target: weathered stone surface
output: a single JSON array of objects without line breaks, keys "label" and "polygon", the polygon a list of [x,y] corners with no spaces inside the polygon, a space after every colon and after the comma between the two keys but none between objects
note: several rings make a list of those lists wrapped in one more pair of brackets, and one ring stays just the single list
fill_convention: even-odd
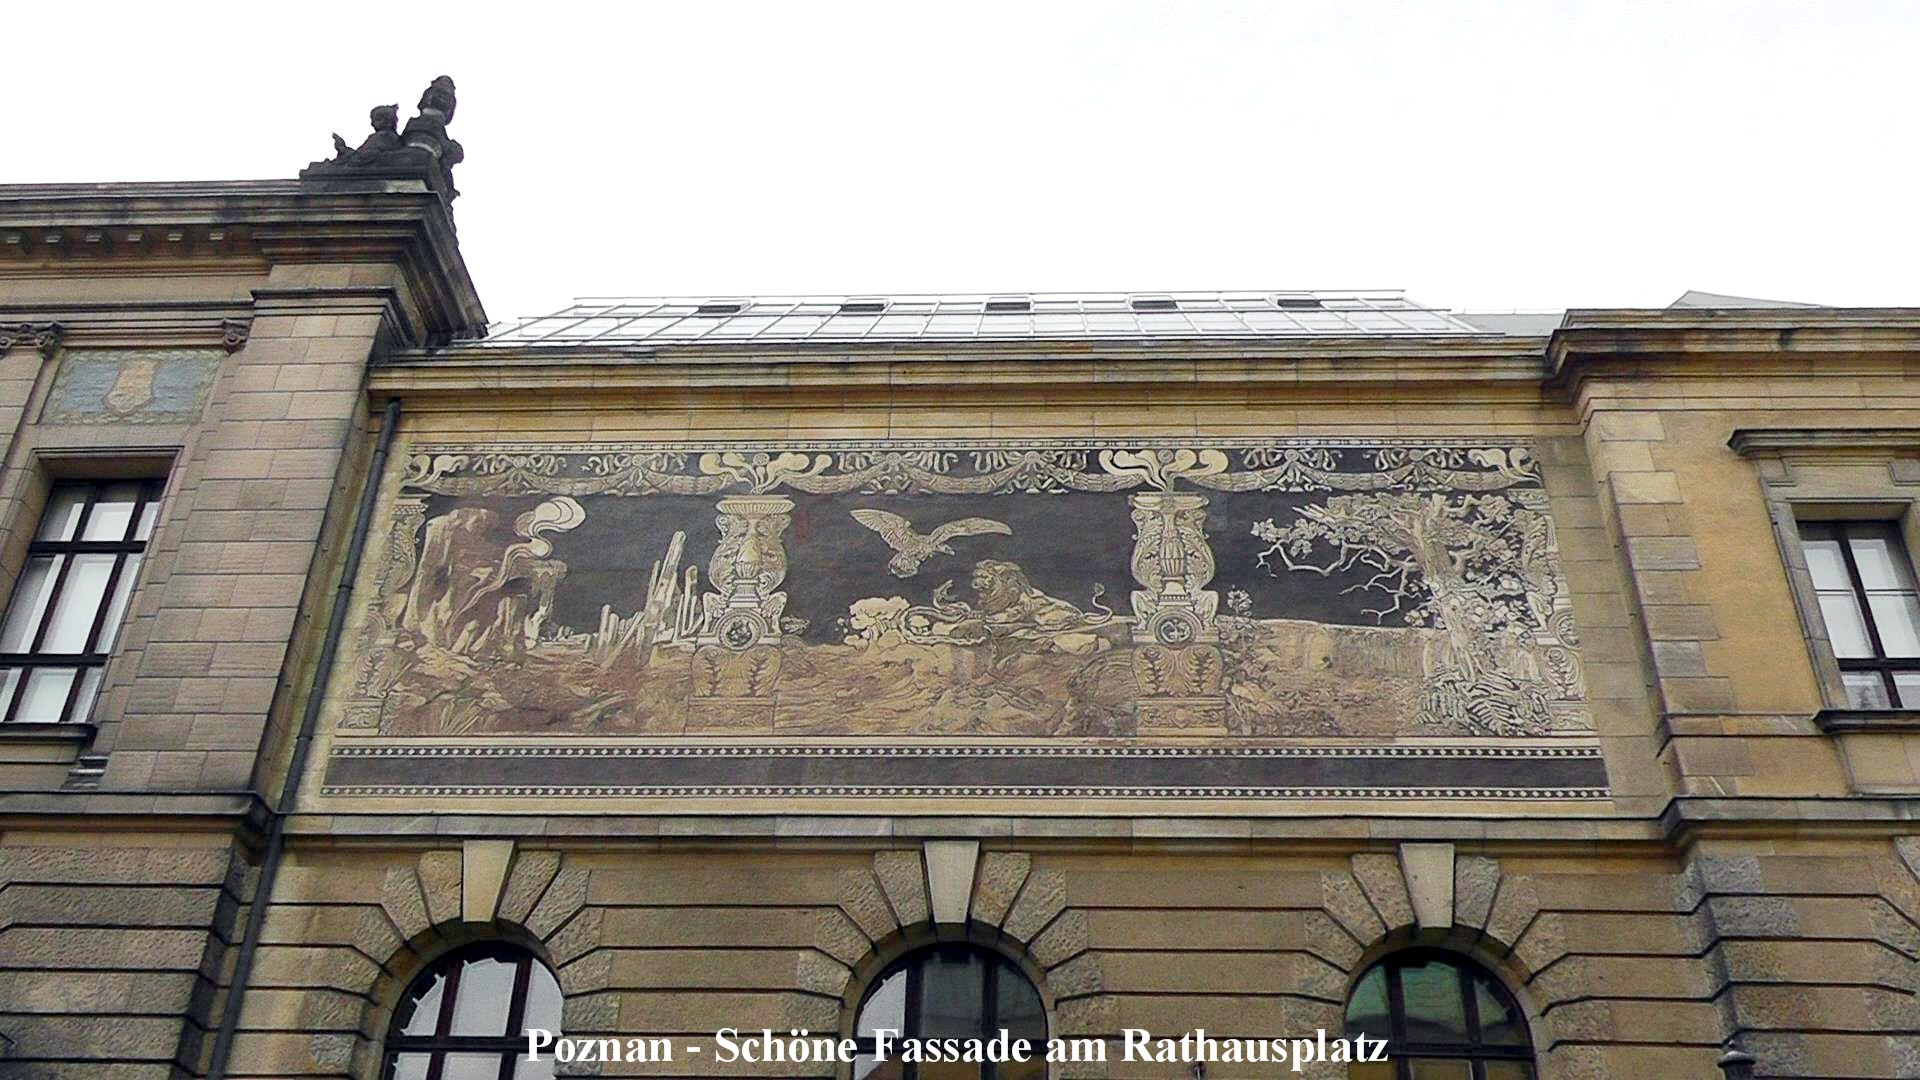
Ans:
[{"label": "weathered stone surface", "polygon": [[814,943],[831,956],[849,966],[858,963],[872,949],[872,942],[841,909],[822,909],[814,915]]},{"label": "weathered stone surface", "polygon": [[1514,944],[1539,909],[1535,888],[1532,880],[1524,875],[1506,875],[1501,878],[1495,899],[1485,927],[1487,936],[1509,948]]},{"label": "weathered stone surface", "polygon": [[1084,952],[1047,972],[1047,982],[1056,997],[1062,999],[1096,994],[1105,988],[1099,956],[1095,953]]},{"label": "weathered stone surface", "polygon": [[1029,941],[1050,923],[1065,908],[1067,887],[1065,876],[1057,870],[1044,869],[1031,872],[1002,928],[1008,935],[1022,942]]},{"label": "weathered stone surface", "polygon": [[899,928],[891,907],[871,871],[865,868],[850,868],[840,874],[840,906],[847,915],[871,941],[881,941]]},{"label": "weathered stone surface", "polygon": [[1388,931],[1414,925],[1414,913],[1399,861],[1395,855],[1369,852],[1353,856],[1351,860],[1354,878],[1358,882]]},{"label": "weathered stone surface", "polygon": [[596,908],[587,908],[580,911],[545,939],[555,965],[565,965],[600,945],[602,940],[603,910]]},{"label": "weathered stone surface", "polygon": [[560,857],[559,852],[522,850],[516,853],[498,908],[498,919],[523,924],[559,869]]},{"label": "weathered stone surface", "polygon": [[809,992],[837,997],[844,994],[851,975],[850,969],[833,958],[817,951],[804,951],[797,957],[795,967],[795,980],[798,987]]},{"label": "weathered stone surface", "polygon": [[1342,925],[1326,914],[1318,911],[1303,913],[1302,920],[1307,947],[1318,957],[1344,971],[1350,971],[1363,955],[1363,948]]},{"label": "weathered stone surface", "polygon": [[1049,969],[1085,951],[1089,946],[1090,941],[1088,921],[1085,912],[1071,909],[1063,912],[1028,944],[1029,953],[1038,965]]},{"label": "weathered stone surface", "polygon": [[575,867],[562,867],[526,921],[526,929],[544,940],[582,908],[585,902],[590,876],[589,870]]},{"label": "weathered stone surface", "polygon": [[930,921],[931,915],[924,868],[920,851],[881,851],[874,856],[874,869],[900,926],[911,926]]},{"label": "weathered stone surface", "polygon": [[781,1009],[786,1022],[797,1028],[813,1031],[833,1031],[838,1022],[840,1004],[836,999],[804,993],[781,994]]},{"label": "weathered stone surface", "polygon": [[1321,875],[1324,909],[1345,928],[1348,934],[1364,948],[1385,935],[1386,929],[1380,918],[1353,876],[1345,873],[1326,872]]},{"label": "weathered stone surface", "polygon": [[1484,928],[1497,891],[1500,875],[1499,865],[1496,860],[1480,856],[1463,856],[1455,860],[1454,910],[1456,925],[1473,929]]},{"label": "weathered stone surface", "polygon": [[1108,993],[1059,1002],[1056,1012],[1060,1037],[1110,1034],[1115,1030],[1115,1020],[1118,1011],[1116,998]]},{"label": "weathered stone surface", "polygon": [[435,926],[458,919],[461,911],[461,876],[462,862],[460,852],[453,850],[428,851],[420,857],[418,864],[418,876],[426,902],[428,914]]},{"label": "weathered stone surface", "polygon": [[1002,924],[1031,869],[1031,857],[1024,853],[990,852],[981,857],[978,880],[971,899],[971,918],[996,927]]},{"label": "weathered stone surface", "polygon": [[413,939],[435,924],[430,915],[415,867],[402,865],[389,868],[383,882],[381,897],[382,908],[401,934],[408,939]]}]

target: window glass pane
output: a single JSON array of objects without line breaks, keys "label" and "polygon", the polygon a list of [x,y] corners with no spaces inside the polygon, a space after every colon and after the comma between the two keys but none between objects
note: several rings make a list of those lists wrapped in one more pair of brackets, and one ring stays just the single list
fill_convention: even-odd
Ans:
[{"label": "window glass pane", "polygon": [[1862,583],[1866,589],[1913,589],[1911,570],[1903,547],[1893,526],[1886,524],[1853,525],[1848,530],[1849,540]]},{"label": "window glass pane", "polygon": [[506,1064],[500,1052],[486,1053],[450,1053],[445,1056],[440,1080],[499,1080],[503,1075]]},{"label": "window glass pane", "polygon": [[1011,1037],[1029,1039],[1038,1042],[1046,1038],[1044,1006],[1037,991],[1021,972],[1010,965],[1002,963],[995,971],[995,1003],[996,1015],[993,1019],[993,1027],[1007,1029]]},{"label": "window glass pane", "polygon": [[1883,679],[1875,672],[1843,672],[1842,677],[1847,694],[1849,707],[1856,709],[1883,709],[1891,707]]},{"label": "window glass pane", "polygon": [[0,717],[4,717],[7,709],[11,704],[14,693],[18,685],[23,673],[22,669],[6,669],[0,676]]},{"label": "window glass pane", "polygon": [[1852,584],[1844,563],[1839,541],[1832,539],[1808,539],[1802,544],[1810,573],[1816,588],[1822,590],[1840,590],[1851,591]]},{"label": "window glass pane", "polygon": [[89,541],[119,541],[126,538],[141,485],[137,483],[123,482],[106,485],[101,491],[87,520],[82,539]]},{"label": "window glass pane", "polygon": [[125,556],[125,563],[116,582],[114,594],[111,600],[95,651],[101,653],[109,653],[112,649],[124,619],[129,600],[137,579],[143,556],[135,554]]},{"label": "window glass pane", "polygon": [[34,634],[45,611],[52,586],[65,555],[35,557],[29,560],[21,575],[10,604],[4,628],[0,630],[0,652],[25,653],[31,651]]},{"label": "window glass pane", "polygon": [[451,1023],[451,1034],[459,1036],[492,1035],[505,1035],[516,965],[512,963],[487,957],[467,961],[460,975]]},{"label": "window glass pane", "polygon": [[980,955],[969,953],[955,955],[936,953],[928,956],[922,968],[920,1034],[927,1037],[974,1037],[981,1033],[984,1019],[986,965]]},{"label": "window glass pane", "polygon": [[[1893,673],[1900,699],[1899,706],[1908,709],[1920,708],[1920,672]],[[0,708],[5,703],[0,698]]]},{"label": "window glass pane", "polygon": [[150,539],[157,516],[159,505],[156,492],[150,492],[150,500],[143,508],[140,521],[134,538],[143,541]]},{"label": "window glass pane", "polygon": [[517,1059],[516,1069],[513,1074],[514,1080],[554,1080],[554,1059],[549,1049],[536,1061],[523,1056]]},{"label": "window glass pane", "polygon": [[1386,1039],[1391,1037],[1385,966],[1377,966],[1367,973],[1356,986],[1349,1001],[1346,1014],[1346,1026],[1349,1034],[1364,1034],[1377,1038]]},{"label": "window glass pane", "polygon": [[1873,651],[1857,599],[1849,593],[1820,593],[1819,600],[1829,639],[1836,657],[1845,658],[1872,657]]},{"label": "window glass pane", "polygon": [[1460,975],[1454,966],[1437,960],[1429,960],[1409,964],[1400,970],[1402,995],[1406,1012],[1405,1029],[1408,1040],[1424,1042],[1464,1042],[1468,1040]]},{"label": "window glass pane", "polygon": [[1911,593],[1869,593],[1868,602],[1885,656],[1892,657],[1920,657],[1920,599]]},{"label": "window glass pane", "polygon": [[79,519],[89,489],[88,485],[62,485],[51,491],[36,539],[57,541],[72,539],[74,529]]},{"label": "window glass pane", "polygon": [[1481,1029],[1480,1038],[1482,1042],[1493,1045],[1526,1046],[1529,1042],[1524,1021],[1517,1007],[1502,1001],[1502,996],[1488,979],[1476,976],[1474,980],[1477,1016]]},{"label": "window glass pane", "polygon": [[117,556],[109,554],[76,554],[61,586],[39,652],[74,655],[85,651]]},{"label": "window glass pane", "polygon": [[855,1080],[897,1080],[904,1076],[904,1065],[896,1057],[884,1063],[878,1062],[872,1056],[859,1055],[855,1058],[852,1074]]},{"label": "window glass pane", "polygon": [[858,1018],[856,1035],[864,1037],[871,1036],[878,1030],[884,1029],[903,1032],[907,971],[901,970],[888,977],[869,997]]},{"label": "window glass pane", "polygon": [[15,719],[24,722],[54,723],[62,720],[68,696],[77,672],[71,668],[38,668],[32,670],[26,680],[20,704]]},{"label": "window glass pane", "polygon": [[1530,1065],[1525,1062],[1495,1059],[1484,1063],[1487,1080],[1532,1080],[1533,1074]]},{"label": "window glass pane", "polygon": [[85,669],[82,675],[82,684],[69,719],[76,722],[85,722],[91,719],[90,714],[104,674],[104,667],[95,666]]},{"label": "window glass pane", "polygon": [[441,1008],[441,998],[446,979],[444,975],[435,975],[431,987],[413,1003],[410,1015],[403,1010],[404,1021],[400,1033],[411,1036],[424,1036],[434,1034]]},{"label": "window glass pane", "polygon": [[1397,1067],[1389,1062],[1379,1062],[1377,1063],[1355,1063],[1350,1066],[1348,1074],[1349,1080],[1397,1080]]},{"label": "window glass pane", "polygon": [[1467,1060],[1453,1059],[1415,1059],[1410,1062],[1412,1080],[1472,1080],[1471,1064]]},{"label": "window glass pane", "polygon": [[561,1030],[563,997],[554,976],[543,964],[533,962],[522,1028],[535,1028],[556,1032]]},{"label": "window glass pane", "polygon": [[430,1062],[429,1055],[420,1053],[399,1054],[396,1059],[396,1067],[393,1075],[395,1080],[426,1080]]}]

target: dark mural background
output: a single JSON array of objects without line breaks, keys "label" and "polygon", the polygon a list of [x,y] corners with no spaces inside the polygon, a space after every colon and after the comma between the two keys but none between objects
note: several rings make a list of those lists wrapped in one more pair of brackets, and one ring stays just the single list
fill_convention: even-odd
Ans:
[{"label": "dark mural background", "polygon": [[934,735],[1228,738],[1348,735],[1540,735],[1589,731],[1570,615],[1539,475],[1527,446],[1464,442],[1163,440],[1127,443],[999,442],[417,448],[397,498],[345,725],[391,733]]}]

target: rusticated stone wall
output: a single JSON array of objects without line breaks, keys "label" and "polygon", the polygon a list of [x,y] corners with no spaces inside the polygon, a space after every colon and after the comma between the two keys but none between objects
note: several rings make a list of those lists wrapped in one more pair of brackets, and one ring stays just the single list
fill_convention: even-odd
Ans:
[{"label": "rusticated stone wall", "polygon": [[[445,847],[302,851],[283,877],[236,1054],[244,1076],[373,1078],[388,1016],[409,979],[441,951],[479,937],[504,937],[531,947],[555,968],[566,996],[567,1033],[702,1039],[718,1027],[841,1030],[867,981],[891,958],[919,943],[965,935],[1016,956],[1041,986],[1055,1036],[1109,1036],[1114,1060],[1062,1075],[1164,1078],[1166,1066],[1118,1061],[1120,1029],[1260,1038],[1340,1026],[1347,988],[1372,961],[1397,946],[1422,942],[1460,950],[1499,973],[1527,1009],[1546,1079],[1708,1075],[1731,1032],[1763,1060],[1762,1076],[1910,1076],[1918,1062],[1915,958],[1920,954],[1920,837],[1900,845],[1831,842],[1804,851],[1702,850],[1689,859],[1416,842],[1310,855],[1247,847],[1204,854],[1049,849],[963,843],[957,859],[911,844],[876,849],[748,847],[576,849],[529,838],[515,845],[473,841]],[[712,1050],[672,1064],[602,1066],[596,1075],[769,1075],[712,1061]]]},{"label": "rusticated stone wall", "polygon": [[203,1059],[220,971],[227,962],[250,869],[226,836],[146,834],[99,838],[8,831],[0,848],[0,1033],[13,1040],[15,1057],[0,1061],[0,1076],[16,1080],[168,1080]]}]

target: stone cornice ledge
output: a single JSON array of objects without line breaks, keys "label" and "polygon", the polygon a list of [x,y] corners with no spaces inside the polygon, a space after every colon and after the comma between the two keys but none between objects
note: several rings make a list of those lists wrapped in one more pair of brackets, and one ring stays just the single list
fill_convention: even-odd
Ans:
[{"label": "stone cornice ledge", "polygon": [[1832,708],[1815,713],[1814,722],[1825,734],[1862,732],[1883,733],[1920,733],[1920,710],[1911,709],[1864,710]]},{"label": "stone cornice ledge", "polygon": [[1872,449],[1889,450],[1920,450],[1920,427],[1868,427],[1855,429],[1841,428],[1741,428],[1734,431],[1726,444],[1736,453],[1748,457],[1797,451],[1822,451]]},{"label": "stone cornice ledge", "polygon": [[0,829],[18,829],[30,826],[51,830],[66,828],[89,831],[151,828],[159,818],[182,823],[197,820],[225,827],[263,828],[267,817],[266,808],[257,795],[247,792],[118,792],[56,790],[0,792]]},{"label": "stone cornice ledge", "polygon": [[1659,819],[1663,831],[1672,842],[1683,844],[1705,836],[1807,834],[1811,832],[1844,832],[1876,835],[1913,833],[1920,822],[1920,797],[1835,796],[1831,797],[1733,797],[1679,796],[1671,800]]}]

